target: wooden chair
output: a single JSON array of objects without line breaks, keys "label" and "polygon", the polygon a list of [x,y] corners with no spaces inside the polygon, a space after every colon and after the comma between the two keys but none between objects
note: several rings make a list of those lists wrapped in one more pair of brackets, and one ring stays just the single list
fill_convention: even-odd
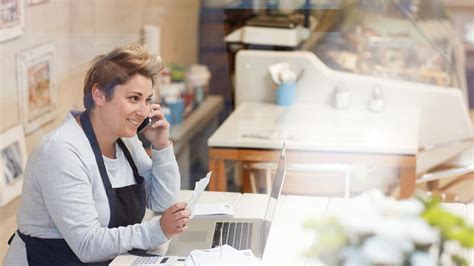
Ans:
[{"label": "wooden chair", "polygon": [[[287,163],[287,176],[283,190],[284,193],[289,194],[309,195],[314,194],[313,176],[317,174],[325,174],[334,177],[342,177],[344,183],[343,196],[348,199],[351,195],[351,177],[353,166],[342,164],[305,164]],[[243,165],[245,171],[249,172],[248,176],[250,185],[250,191],[254,193],[259,192],[259,178],[263,176],[263,189],[263,193],[270,193],[272,185],[274,173],[277,167],[276,163],[256,162],[245,162]]]},{"label": "wooden chair", "polygon": [[[425,184],[428,191],[434,195],[440,195],[443,201],[451,202],[455,202],[459,201],[459,197],[447,191],[450,190],[449,189],[462,182],[469,180],[474,180],[474,164],[473,164],[462,167],[458,167],[446,168],[424,174],[418,177],[416,183],[419,184]],[[444,184],[442,186],[440,181],[450,179]],[[472,197],[471,201],[474,200]]]}]

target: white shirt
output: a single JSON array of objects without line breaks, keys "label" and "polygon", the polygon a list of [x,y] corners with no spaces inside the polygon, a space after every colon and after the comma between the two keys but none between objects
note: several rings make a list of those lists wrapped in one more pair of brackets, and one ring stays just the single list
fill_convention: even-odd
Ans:
[{"label": "white shirt", "polygon": [[133,175],[133,171],[122,150],[116,142],[115,146],[116,154],[116,158],[114,159],[103,156],[104,162],[111,185],[114,188],[124,187],[129,185],[136,184],[136,181]]}]

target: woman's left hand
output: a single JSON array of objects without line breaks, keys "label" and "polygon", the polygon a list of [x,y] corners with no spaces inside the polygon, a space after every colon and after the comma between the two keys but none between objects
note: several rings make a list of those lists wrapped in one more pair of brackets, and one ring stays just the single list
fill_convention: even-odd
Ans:
[{"label": "woman's left hand", "polygon": [[170,145],[169,134],[169,130],[170,126],[169,122],[165,118],[165,117],[159,104],[151,104],[151,111],[148,116],[152,121],[150,125],[145,129],[143,133],[146,138],[152,143],[152,147],[157,150],[162,149]]}]

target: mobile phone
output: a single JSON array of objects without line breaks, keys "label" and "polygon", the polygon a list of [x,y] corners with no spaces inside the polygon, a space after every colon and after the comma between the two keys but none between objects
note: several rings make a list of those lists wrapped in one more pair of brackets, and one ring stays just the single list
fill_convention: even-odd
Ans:
[{"label": "mobile phone", "polygon": [[137,129],[137,133],[141,133],[150,125],[152,121],[151,118],[147,117],[148,118],[145,118],[143,122],[139,125]]}]

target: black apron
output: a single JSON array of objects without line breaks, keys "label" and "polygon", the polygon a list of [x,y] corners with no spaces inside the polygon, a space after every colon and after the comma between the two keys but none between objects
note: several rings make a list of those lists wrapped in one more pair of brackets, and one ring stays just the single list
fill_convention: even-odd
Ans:
[{"label": "black apron", "polygon": [[[108,198],[110,209],[110,220],[107,228],[131,225],[141,222],[144,216],[146,207],[146,195],[143,177],[139,175],[135,164],[128,150],[120,138],[117,141],[132,169],[135,178],[136,184],[118,188],[112,188],[98,143],[87,110],[80,115],[80,120],[84,131],[94,152],[95,157],[106,192]],[[77,256],[72,251],[64,239],[45,239],[24,235],[17,229],[17,233],[25,243],[26,247],[28,263],[30,265],[107,265],[111,261],[106,261],[86,264],[81,262]]]}]

